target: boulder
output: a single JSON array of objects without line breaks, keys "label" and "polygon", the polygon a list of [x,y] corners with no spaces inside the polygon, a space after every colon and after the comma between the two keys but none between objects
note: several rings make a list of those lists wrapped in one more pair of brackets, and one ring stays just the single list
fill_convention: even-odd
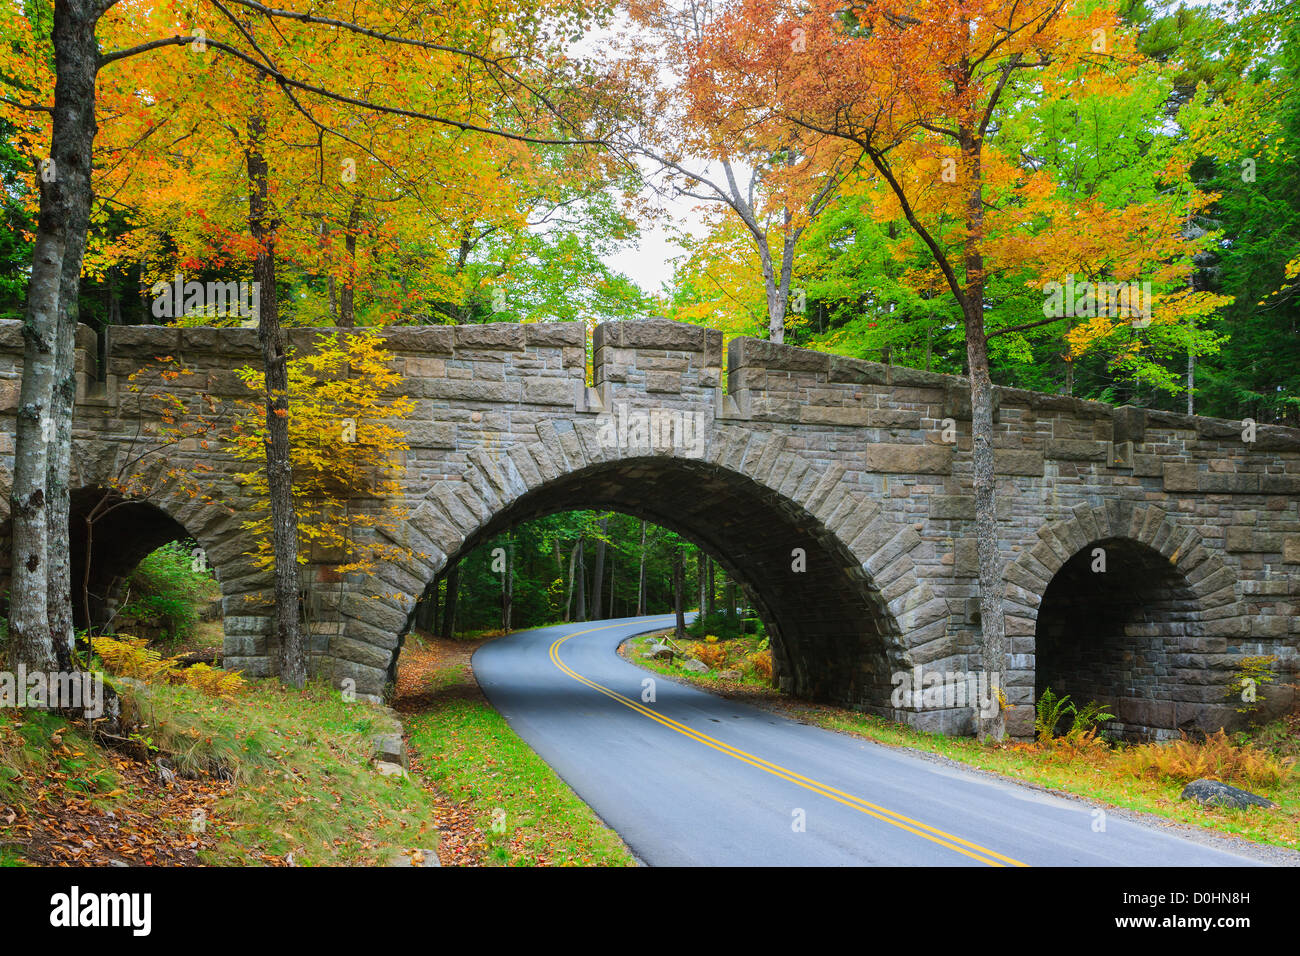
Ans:
[{"label": "boulder", "polygon": [[373,764],[373,769],[382,776],[394,776],[407,778],[408,774],[405,768],[398,764],[392,763],[385,761],[375,761]]},{"label": "boulder", "polygon": [[424,849],[404,850],[388,865],[395,867],[440,867],[440,861],[435,849],[423,848]]},{"label": "boulder", "polygon": [[738,681],[742,680],[743,676],[742,672],[737,669],[727,669],[720,672],[719,676],[721,679],[733,681]]},{"label": "boulder", "polygon": [[671,662],[674,656],[674,651],[666,645],[660,644],[656,644],[651,648],[650,653],[651,658]]},{"label": "boulder", "polygon": [[709,670],[708,666],[699,660],[689,659],[683,663],[682,668],[687,671],[694,673],[703,673]]},{"label": "boulder", "polygon": [[1182,799],[1193,800],[1201,804],[1240,809],[1256,806],[1268,809],[1277,807],[1272,801],[1249,792],[1209,778],[1201,778],[1188,784],[1181,793]]}]

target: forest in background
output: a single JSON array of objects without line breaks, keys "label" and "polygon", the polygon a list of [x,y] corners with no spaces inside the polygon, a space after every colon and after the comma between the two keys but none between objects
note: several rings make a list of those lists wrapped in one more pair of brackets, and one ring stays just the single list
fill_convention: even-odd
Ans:
[{"label": "forest in background", "polygon": [[[556,514],[528,521],[478,544],[430,585],[415,611],[414,624],[424,631],[449,636],[457,633],[508,631],[554,623],[664,614],[697,608],[705,615],[720,615],[718,631],[736,630],[749,596],[717,563],[692,543],[661,526],[618,512],[577,511]],[[735,609],[729,620],[724,609]]]}]

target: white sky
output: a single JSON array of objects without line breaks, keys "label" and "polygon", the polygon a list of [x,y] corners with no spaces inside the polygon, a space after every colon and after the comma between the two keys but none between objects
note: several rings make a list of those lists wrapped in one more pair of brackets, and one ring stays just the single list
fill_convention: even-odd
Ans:
[{"label": "white sky", "polygon": [[[700,200],[664,195],[655,199],[663,214],[655,223],[640,221],[641,234],[637,243],[626,243],[616,251],[600,258],[613,271],[627,275],[647,294],[658,295],[672,278],[674,267],[672,260],[684,256],[683,249],[673,240],[674,232],[684,230],[696,237],[703,237],[707,231],[703,213],[696,209]],[[592,30],[569,49],[574,56],[607,51],[615,30]],[[628,22],[621,12],[618,16],[620,25],[625,28]],[[672,82],[672,77],[664,76],[664,82]],[[651,169],[650,163],[644,163],[642,168]]]}]

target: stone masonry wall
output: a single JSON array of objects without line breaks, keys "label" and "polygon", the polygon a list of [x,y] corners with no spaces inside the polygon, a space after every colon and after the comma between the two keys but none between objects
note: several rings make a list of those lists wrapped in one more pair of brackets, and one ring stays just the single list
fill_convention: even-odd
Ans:
[{"label": "stone masonry wall", "polygon": [[[583,324],[398,327],[383,331],[416,409],[408,421],[402,485],[409,517],[395,536],[418,554],[365,580],[336,574],[326,554],[313,554],[304,578],[313,670],[372,698],[381,695],[414,602],[451,557],[511,521],[571,507],[610,507],[653,518],[688,534],[749,585],[773,631],[779,678],[787,690],[845,702],[930,729],[960,734],[971,729],[971,707],[896,693],[899,672],[962,674],[979,666],[968,394],[966,380],[740,338],[730,342],[724,366],[720,333],[662,321],[606,323],[595,328],[590,379]],[[1106,540],[1154,557],[1189,606],[1180,614],[1132,621],[1117,633],[1069,633],[1091,673],[1111,673],[1127,731],[1167,735],[1184,725],[1214,729],[1237,718],[1223,690],[1243,655],[1272,655],[1294,676],[1300,642],[1300,514],[1300,431],[1262,426],[1245,440],[1241,424],[999,388],[996,420],[1001,550],[1007,565],[1009,722],[1022,735],[1032,726],[1038,617],[1050,582],[1073,557]],[[102,360],[89,329],[80,330],[73,488],[95,488],[117,471],[163,467],[160,455],[139,456],[151,388],[165,388],[194,403],[204,391],[226,402],[246,394],[233,370],[259,361],[252,329],[111,328]],[[233,477],[242,468],[220,449],[193,444],[167,450],[168,465],[211,465],[219,506],[163,495],[151,504],[198,540],[223,585],[227,665],[266,675],[273,669],[268,576],[251,565],[239,525],[249,500]],[[18,322],[0,323],[0,465],[10,474],[22,347]],[[127,378],[166,355],[194,371],[169,384],[143,374],[144,394],[132,390]],[[1125,603],[1124,582],[1099,577],[1087,585],[1092,601]],[[322,330],[291,330],[291,345],[307,350]],[[619,426],[640,416],[654,425],[649,439]],[[807,571],[795,571],[794,552],[805,553]]]}]

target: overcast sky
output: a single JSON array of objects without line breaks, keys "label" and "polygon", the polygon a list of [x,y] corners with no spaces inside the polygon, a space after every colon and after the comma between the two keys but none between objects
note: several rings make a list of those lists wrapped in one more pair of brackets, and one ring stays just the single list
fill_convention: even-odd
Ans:
[{"label": "overcast sky", "polygon": [[[672,260],[683,255],[681,248],[672,240],[675,230],[684,230],[697,237],[704,236],[706,229],[702,213],[696,210],[699,200],[665,196],[658,200],[664,216],[656,223],[641,222],[641,236],[638,242],[626,244],[616,252],[602,257],[602,261],[610,268],[629,277],[648,294],[659,294],[674,272]],[[607,51],[614,36],[614,30],[593,30],[570,48],[570,54],[577,56]],[[626,29],[627,20],[619,13],[619,23]],[[665,77],[665,82],[671,82],[671,77]]]}]

